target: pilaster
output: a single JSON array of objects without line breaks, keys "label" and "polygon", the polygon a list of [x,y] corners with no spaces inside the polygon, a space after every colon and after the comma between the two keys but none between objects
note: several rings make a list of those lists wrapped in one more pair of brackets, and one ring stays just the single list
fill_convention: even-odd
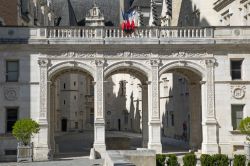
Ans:
[{"label": "pilaster", "polygon": [[148,84],[143,84],[142,87],[142,136],[143,140],[142,145],[143,148],[147,148],[148,146],[148,141],[149,137],[148,134]]},{"label": "pilaster", "polygon": [[159,99],[159,60],[157,59],[152,59],[151,62],[151,69],[152,79],[150,83],[149,84],[149,91],[148,95],[149,103],[149,137],[148,148],[156,151],[156,153],[160,153],[162,152],[161,137],[161,123],[160,118]]},{"label": "pilaster", "polygon": [[48,143],[49,145],[48,132],[49,132],[48,125],[48,79],[48,72],[47,74],[48,68],[48,60],[46,59],[40,59],[39,58],[38,63],[40,67],[40,109],[38,122],[40,126],[40,130],[38,134],[37,133],[37,138],[35,142],[34,140],[34,160],[37,161],[41,161],[48,160],[49,156],[49,148]]},{"label": "pilaster", "polygon": [[[206,93],[206,112],[203,111],[204,114],[205,112],[205,118],[203,124],[203,138],[202,149],[202,153],[213,154],[215,154],[219,152],[218,141],[218,126],[216,118],[215,109],[215,97],[214,78],[214,74],[215,60],[211,59],[207,60],[206,59],[207,74],[206,76],[207,80],[205,84],[203,86],[207,87],[206,88],[202,88],[203,92],[202,92],[203,94],[205,89]],[[205,104],[204,102],[201,103]]]},{"label": "pilaster", "polygon": [[104,61],[102,60],[95,60],[96,66],[95,85],[95,94],[94,98],[95,104],[95,115],[94,134],[94,147],[96,151],[100,154],[102,158],[104,157],[106,152],[105,137],[105,129],[104,110],[104,68]]}]

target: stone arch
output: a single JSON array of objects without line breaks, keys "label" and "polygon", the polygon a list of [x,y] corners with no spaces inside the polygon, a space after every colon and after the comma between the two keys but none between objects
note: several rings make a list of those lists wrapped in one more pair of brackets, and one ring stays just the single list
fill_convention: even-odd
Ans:
[{"label": "stone arch", "polygon": [[48,69],[48,80],[50,80],[57,76],[60,72],[67,70],[73,70],[81,72],[84,72],[88,74],[94,78],[95,78],[95,72],[94,68],[93,68],[90,66],[88,64],[76,61],[65,61],[67,62],[62,62],[53,66]]},{"label": "stone arch", "polygon": [[[177,60],[164,64],[159,70],[159,78],[165,73],[170,72],[168,73],[173,73],[185,78],[188,82],[188,99],[186,104],[181,104],[186,106],[182,108],[177,106],[176,109],[179,111],[175,111],[174,115],[178,122],[182,122],[186,124],[186,138],[188,141],[189,148],[197,150],[202,147],[203,135],[203,131],[202,124],[206,109],[203,107],[206,105],[204,101],[204,89],[202,89],[203,85],[200,82],[206,80],[206,74],[207,72],[205,68],[199,64],[200,60],[197,63],[193,61],[183,60]],[[174,92],[174,85],[178,90],[178,82],[174,82],[172,87]],[[175,99],[172,99],[172,102],[176,101],[179,102],[178,98],[178,93],[173,95],[177,96]],[[183,114],[182,110],[188,110],[189,113]],[[166,104],[165,107],[161,107],[163,113],[165,110]],[[175,132],[175,134],[179,135],[183,133]],[[176,125],[174,126],[181,126],[180,123]],[[180,130],[175,131],[181,131],[182,129],[181,127]],[[167,131],[168,127],[166,130]]]},{"label": "stone arch", "polygon": [[132,73],[136,76],[142,81],[146,81],[150,78],[150,74],[149,73],[150,69],[144,65],[138,62],[132,61],[123,61],[121,62],[117,62],[107,67],[104,71],[104,77],[105,79],[109,77],[111,75],[117,70],[121,70],[125,69],[125,70],[127,69],[132,71],[136,71],[138,73]]},{"label": "stone arch", "polygon": [[205,68],[198,64],[190,61],[185,61],[186,60],[182,61],[176,61],[169,63],[167,63],[160,68],[159,71],[159,76],[160,76],[167,71],[171,70],[172,69],[179,69],[177,68],[187,69],[194,72],[195,73],[199,76],[204,80],[206,77],[206,72]]}]

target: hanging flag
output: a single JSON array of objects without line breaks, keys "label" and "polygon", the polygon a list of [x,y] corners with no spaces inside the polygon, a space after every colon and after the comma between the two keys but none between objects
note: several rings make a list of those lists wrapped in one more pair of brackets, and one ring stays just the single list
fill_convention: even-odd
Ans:
[{"label": "hanging flag", "polygon": [[123,31],[127,33],[131,33],[134,32],[135,28],[135,20],[134,22],[135,16],[135,11],[133,10],[129,10],[126,12],[125,12],[121,10],[123,19],[124,20],[121,26]]}]

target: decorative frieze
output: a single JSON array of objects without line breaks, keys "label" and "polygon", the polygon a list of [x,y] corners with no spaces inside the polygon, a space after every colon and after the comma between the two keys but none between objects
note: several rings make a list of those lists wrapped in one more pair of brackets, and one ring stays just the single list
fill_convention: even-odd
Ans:
[{"label": "decorative frieze", "polygon": [[232,98],[239,99],[243,99],[245,96],[246,90],[246,86],[242,85],[231,85],[231,88]]}]

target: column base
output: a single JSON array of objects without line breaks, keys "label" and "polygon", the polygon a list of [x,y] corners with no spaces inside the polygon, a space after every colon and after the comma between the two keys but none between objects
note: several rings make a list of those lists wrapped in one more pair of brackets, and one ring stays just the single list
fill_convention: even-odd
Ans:
[{"label": "column base", "polygon": [[48,161],[50,157],[50,149],[49,151],[48,147],[34,147],[33,156],[33,160],[36,161]]},{"label": "column base", "polygon": [[202,153],[205,154],[218,154],[219,153],[219,149],[218,144],[214,143],[202,143]]},{"label": "column base", "polygon": [[94,144],[93,146],[95,150],[96,153],[97,151],[97,155],[96,156],[104,159],[106,155],[106,145],[104,144]]},{"label": "column base", "polygon": [[162,152],[162,146],[163,145],[159,144],[148,143],[148,149],[155,150],[156,152],[156,154],[161,154]]}]

